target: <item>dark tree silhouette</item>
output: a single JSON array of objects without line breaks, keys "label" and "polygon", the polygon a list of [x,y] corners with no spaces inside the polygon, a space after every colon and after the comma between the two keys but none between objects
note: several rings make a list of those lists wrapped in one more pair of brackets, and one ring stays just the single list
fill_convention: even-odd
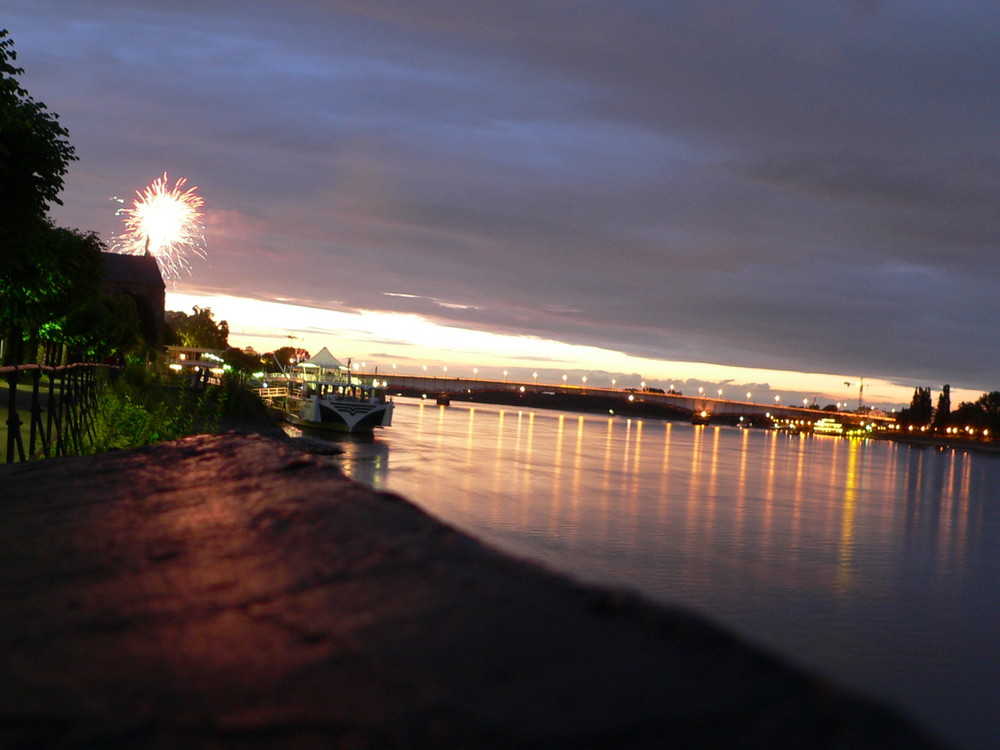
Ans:
[{"label": "dark tree silhouette", "polygon": [[916,388],[909,407],[903,409],[900,414],[898,421],[904,424],[923,425],[929,424],[931,421],[933,410],[930,388],[921,388]]},{"label": "dark tree silhouette", "polygon": [[[39,269],[40,260],[34,251],[49,238],[53,227],[46,220],[49,204],[60,203],[58,198],[69,163],[77,158],[68,140],[68,133],[42,103],[36,102],[20,84],[17,77],[25,71],[15,65],[16,53],[7,29],[0,29],[0,301],[0,337],[6,341],[4,363],[21,360],[25,335],[23,313],[27,308],[37,308],[41,298],[53,291],[51,286],[39,288],[26,283],[26,279],[41,278],[43,284],[53,281],[58,272],[50,267]],[[38,331],[28,331],[30,337]]]},{"label": "dark tree silhouette", "polygon": [[950,385],[945,384],[939,397],[936,411],[934,412],[933,427],[936,429],[942,429],[948,426],[951,412],[950,397]]}]

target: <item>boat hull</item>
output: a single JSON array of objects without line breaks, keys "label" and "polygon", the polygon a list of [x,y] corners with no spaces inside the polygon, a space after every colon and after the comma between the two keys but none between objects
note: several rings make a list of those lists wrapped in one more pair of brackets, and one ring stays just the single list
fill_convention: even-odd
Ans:
[{"label": "boat hull", "polygon": [[376,428],[390,426],[394,404],[390,402],[374,402],[343,400],[327,400],[317,399],[303,403],[298,410],[285,412],[287,421],[298,426],[316,429],[348,433],[372,433]]}]

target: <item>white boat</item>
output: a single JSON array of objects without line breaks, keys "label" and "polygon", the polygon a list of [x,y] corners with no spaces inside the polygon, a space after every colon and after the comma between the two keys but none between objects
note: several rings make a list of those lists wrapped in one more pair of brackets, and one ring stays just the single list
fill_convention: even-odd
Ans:
[{"label": "white boat", "polygon": [[354,433],[372,433],[376,427],[390,427],[394,405],[386,393],[386,383],[376,378],[359,378],[352,376],[349,365],[343,365],[324,347],[319,353],[293,366],[291,377],[286,377],[259,391],[263,399],[280,410],[286,421],[297,426]]}]

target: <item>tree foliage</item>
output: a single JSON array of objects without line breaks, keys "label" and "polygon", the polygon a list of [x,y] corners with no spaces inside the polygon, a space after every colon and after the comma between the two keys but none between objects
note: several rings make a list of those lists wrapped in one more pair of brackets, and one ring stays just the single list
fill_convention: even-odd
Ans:
[{"label": "tree foliage", "polygon": [[931,422],[933,411],[933,407],[930,388],[922,388],[918,387],[915,390],[909,406],[901,411],[898,421],[904,424],[925,425]]},{"label": "tree foliage", "polygon": [[77,158],[73,147],[68,140],[68,132],[59,124],[57,115],[48,111],[43,103],[35,101],[19,82],[17,77],[25,72],[14,64],[17,56],[7,30],[0,28],[0,232],[0,243],[5,255],[12,255],[14,249],[7,243],[16,241],[18,235],[45,217],[51,203],[61,203],[58,198],[69,163]]},{"label": "tree foliage", "polygon": [[[32,262],[17,264],[16,272],[0,272],[0,334],[8,343],[5,358],[10,362],[33,361],[39,342],[62,345],[89,357],[102,357],[114,350],[126,351],[138,334],[135,316],[122,308],[125,303],[111,299],[101,289],[104,245],[96,234],[57,227],[45,220],[21,236],[21,249]],[[95,316],[108,319],[97,323]]]},{"label": "tree foliage", "polygon": [[228,341],[229,329],[227,321],[216,322],[211,308],[194,306],[192,315],[177,311],[167,311],[165,315],[169,340],[182,346],[215,349],[226,351],[228,347]]},{"label": "tree foliage", "polygon": [[245,373],[254,373],[264,369],[264,365],[262,361],[262,356],[251,348],[242,350],[231,347],[223,356],[225,363],[229,365],[234,371]]},{"label": "tree foliage", "polygon": [[265,355],[266,363],[269,368],[273,368],[276,362],[280,368],[285,369],[290,365],[309,358],[310,354],[307,350],[290,346],[285,346],[277,349],[269,355]]},{"label": "tree foliage", "polygon": [[938,429],[946,427],[949,423],[951,411],[950,392],[950,385],[943,385],[941,394],[939,396],[937,407],[934,413],[933,424],[934,428]]}]

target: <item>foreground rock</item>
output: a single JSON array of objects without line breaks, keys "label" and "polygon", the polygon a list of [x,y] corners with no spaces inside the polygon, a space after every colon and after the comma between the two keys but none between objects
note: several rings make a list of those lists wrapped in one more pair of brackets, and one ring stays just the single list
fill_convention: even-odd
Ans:
[{"label": "foreground rock", "polygon": [[936,746],[894,716],[780,664],[696,618],[612,592],[583,587],[492,551],[394,496],[372,492],[341,476],[327,459],[309,456],[268,438],[236,434],[194,437],[135,451],[0,467],[0,747],[174,748],[596,747],[747,748],[927,748]]}]

